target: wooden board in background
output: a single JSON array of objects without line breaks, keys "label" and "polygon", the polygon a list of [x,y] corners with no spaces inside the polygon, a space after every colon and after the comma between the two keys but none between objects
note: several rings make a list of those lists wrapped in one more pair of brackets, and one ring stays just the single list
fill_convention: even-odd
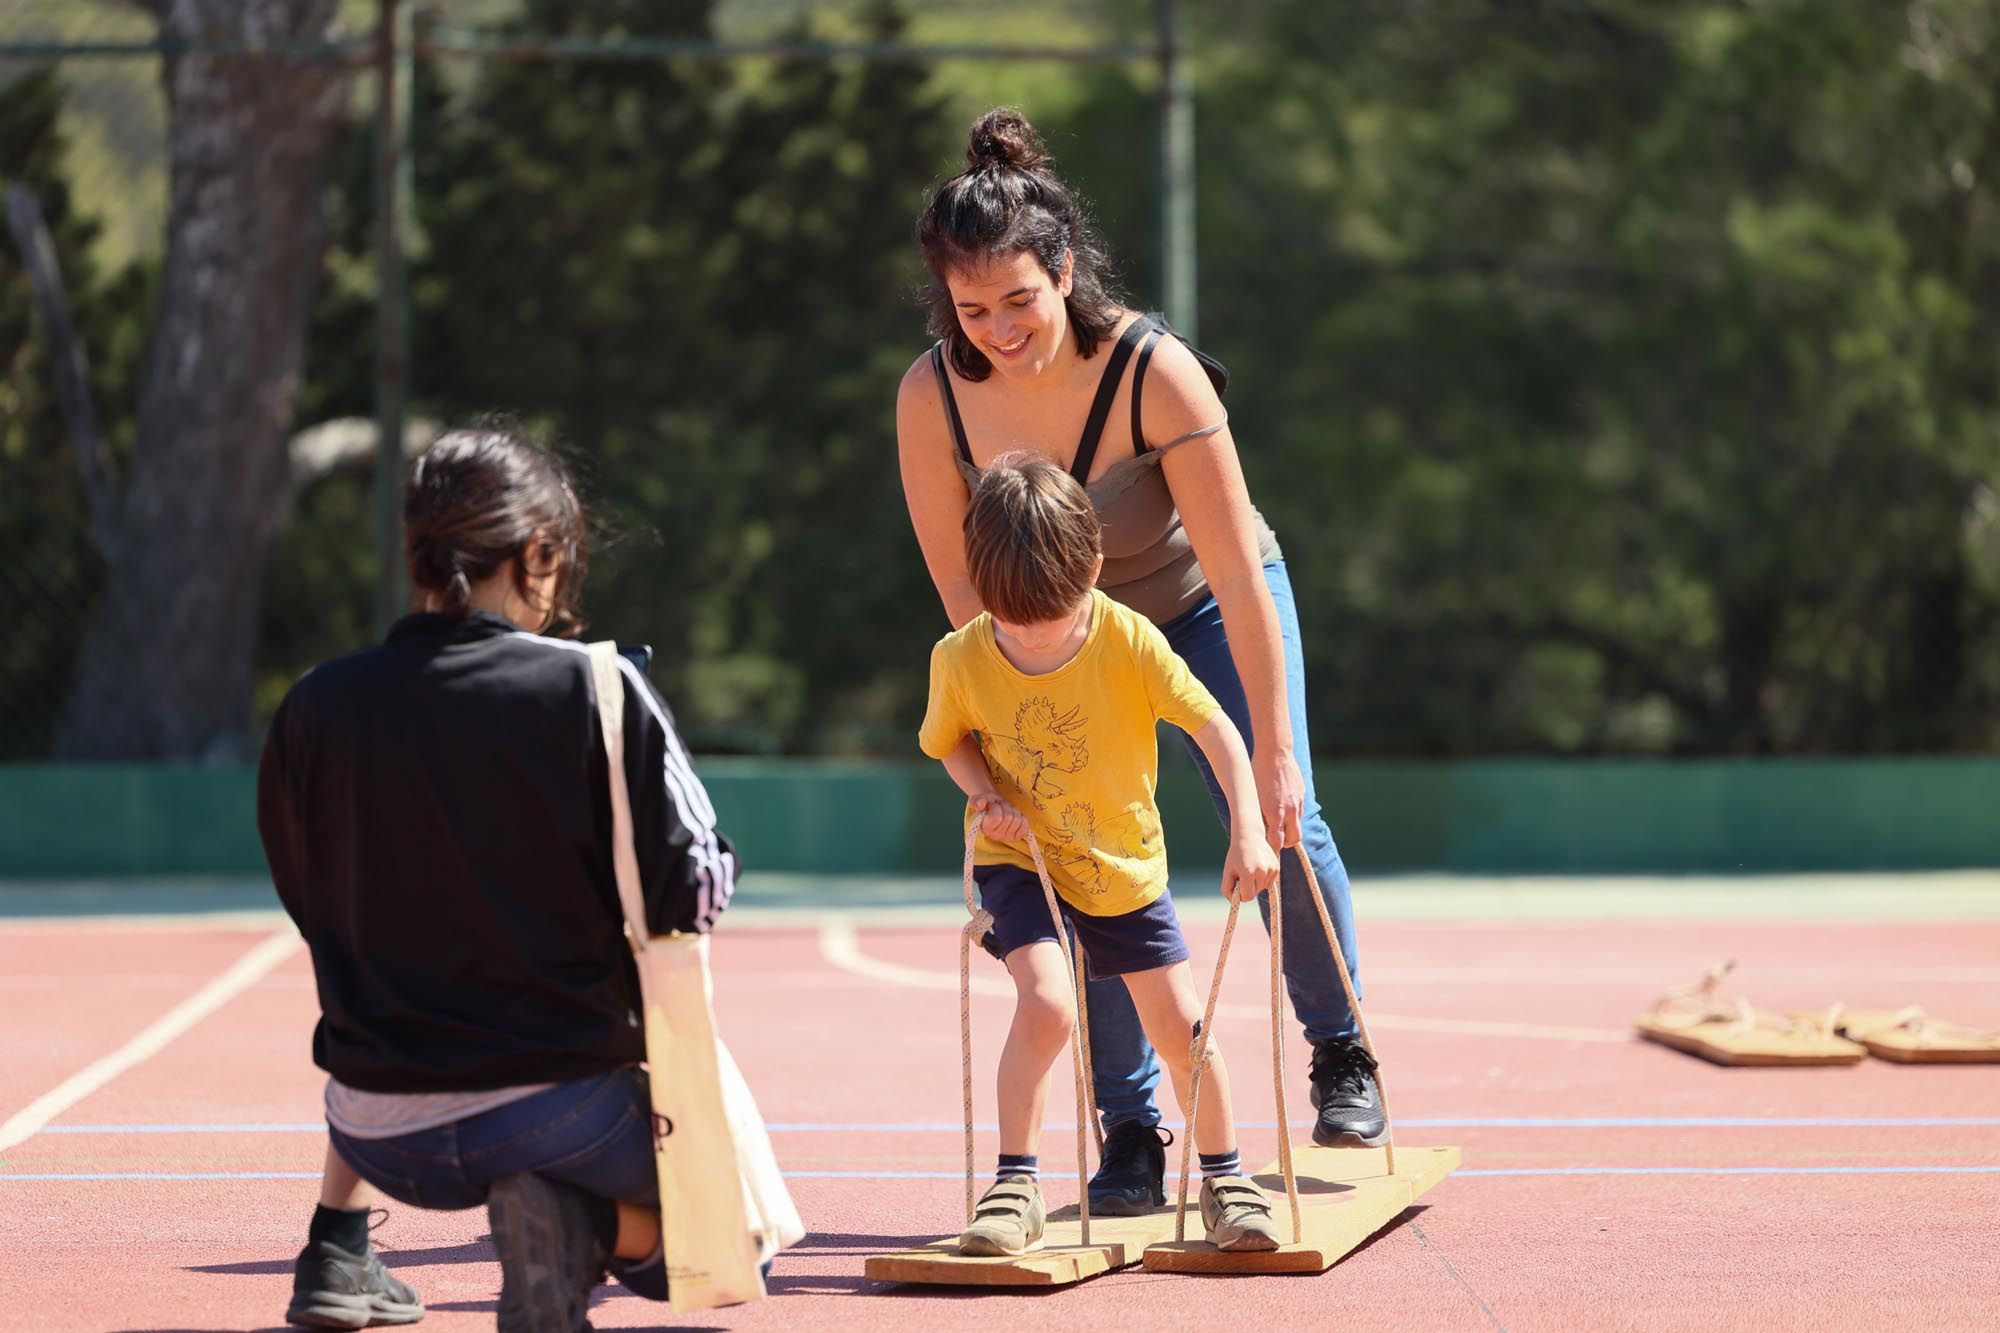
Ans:
[{"label": "wooden board in background", "polygon": [[1761,1027],[1738,1032],[1736,1019],[1723,1019],[1687,1026],[1671,1025],[1649,1015],[1636,1020],[1636,1029],[1643,1038],[1723,1065],[1764,1067],[1850,1065],[1865,1059],[1868,1051],[1857,1043],[1829,1034],[1788,1034]]}]

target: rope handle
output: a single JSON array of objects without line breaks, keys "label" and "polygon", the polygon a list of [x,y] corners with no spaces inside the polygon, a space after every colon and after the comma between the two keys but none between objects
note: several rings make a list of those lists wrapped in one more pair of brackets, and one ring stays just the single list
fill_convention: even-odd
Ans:
[{"label": "rope handle", "polygon": [[[1085,959],[1079,940],[1074,948],[1038,840],[1030,828],[1026,839],[1057,936],[1056,941],[1073,984],[1076,1013],[1071,1042],[1076,1103],[1080,1244],[1090,1244],[1089,1175],[1088,1144],[1097,1125],[1087,1034],[1087,1001],[1085,997]],[[993,925],[993,917],[978,906],[974,877],[974,856],[983,820],[976,812],[966,828],[963,873],[964,898],[970,919],[961,934],[961,1004],[962,1100],[964,1116],[966,1217],[968,1227],[975,1218],[976,1202],[972,1082],[970,999],[970,948]]]},{"label": "rope handle", "polygon": [[1724,1004],[1720,998],[1720,984],[1736,967],[1734,959],[1711,964],[1697,983],[1668,990],[1654,1004],[1650,1016],[1665,1025],[1673,1027],[1687,1027],[1740,1017],[1738,1006]]},{"label": "rope handle", "polygon": [[1185,1241],[1185,1219],[1192,1156],[1199,1116],[1202,1077],[1214,1055],[1213,1025],[1220,989],[1241,904],[1232,899],[1203,1016],[1192,1037],[1192,1069],[1186,1125],[1183,1132],[1175,1223],[1175,1240]]},{"label": "rope handle", "polygon": [[[1393,1120],[1385,1081],[1382,1076],[1381,1066],[1360,1005],[1355,993],[1350,972],[1318,883],[1317,876],[1302,844],[1294,844],[1292,848],[1304,871],[1311,898],[1323,928],[1350,1011],[1354,1016],[1363,1047],[1377,1067],[1374,1072],[1378,1094],[1383,1104],[1386,1173],[1392,1176],[1396,1174]],[[1272,908],[1274,922],[1278,914],[1278,900],[1274,893]],[[1281,1099],[1279,1121],[1284,1124]]]},{"label": "rope handle", "polygon": [[1943,1022],[1931,1016],[1921,1006],[1911,1005],[1897,1012],[1882,1026],[1870,1029],[1866,1035],[1895,1030],[1906,1031],[1920,1042],[1941,1043],[1965,1042],[1984,1043],[2000,1039],[2000,1029],[1981,1029]]},{"label": "rope handle", "polygon": [[1844,1003],[1836,1001],[1819,1014],[1784,1015],[1756,1008],[1746,998],[1723,999],[1720,985],[1737,967],[1733,959],[1712,964],[1695,984],[1669,989],[1655,1003],[1649,1016],[1664,1027],[1681,1030],[1717,1023],[1727,1023],[1729,1036],[1742,1036],[1759,1029],[1787,1036],[1831,1037],[1839,1033],[1847,1009]]},{"label": "rope handle", "polygon": [[[1275,1102],[1278,1109],[1279,1159],[1292,1225],[1292,1244],[1301,1243],[1302,1217],[1284,1095],[1284,1034],[1282,889],[1275,880],[1271,886],[1270,981],[1272,1024],[1272,1062]],[[1175,1240],[1186,1240],[1186,1216],[1191,1158],[1198,1130],[1201,1076],[1214,1057],[1213,1018],[1241,903],[1232,899],[1202,1022],[1194,1037],[1188,1116],[1185,1125],[1176,1203]]]},{"label": "rope handle", "polygon": [[1284,932],[1282,910],[1283,901],[1281,878],[1273,878],[1270,888],[1270,982],[1274,1101],[1277,1113],[1279,1160],[1292,1222],[1292,1244],[1300,1243],[1302,1225],[1288,1116],[1286,1112],[1284,1062],[1284,996],[1282,966]]}]

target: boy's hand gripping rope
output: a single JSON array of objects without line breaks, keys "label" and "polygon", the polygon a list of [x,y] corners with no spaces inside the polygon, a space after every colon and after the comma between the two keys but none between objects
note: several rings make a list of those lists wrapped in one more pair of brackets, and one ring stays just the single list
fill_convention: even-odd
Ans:
[{"label": "boy's hand gripping rope", "polygon": [[[1035,834],[1029,829],[1027,841],[1068,971],[1072,977],[1076,1012],[1072,1036],[1073,1072],[1075,1085],[1079,1195],[1080,1242],[1090,1244],[1088,1141],[1098,1128],[1088,1036],[1088,1016],[1083,953],[1079,939],[1073,945]],[[963,876],[964,898],[970,918],[961,934],[961,1062],[964,1121],[966,1219],[969,1227],[976,1214],[970,1006],[970,957],[972,946],[994,926],[992,915],[978,906],[974,877],[974,854],[982,821],[976,815],[966,831]]]},{"label": "boy's hand gripping rope", "polygon": [[[1283,1047],[1283,925],[1280,881],[1274,881],[1270,892],[1271,993],[1274,1089],[1279,1141],[1279,1156],[1292,1222],[1292,1244],[1301,1243],[1301,1215],[1285,1101]],[[1212,1030],[1222,979],[1241,903],[1232,900],[1202,1023],[1194,1037],[1191,1086],[1179,1176],[1175,1235],[1176,1241],[1185,1241],[1185,1219],[1191,1160],[1199,1117],[1201,1077],[1215,1054]],[[1301,846],[1293,847],[1305,872],[1304,876],[1364,1046],[1373,1060],[1375,1052],[1353,989],[1351,977],[1312,867]],[[1395,1174],[1393,1128],[1386,1093],[1383,1089],[1377,1061],[1377,1090],[1383,1101],[1385,1129],[1385,1163],[1388,1175]]]}]

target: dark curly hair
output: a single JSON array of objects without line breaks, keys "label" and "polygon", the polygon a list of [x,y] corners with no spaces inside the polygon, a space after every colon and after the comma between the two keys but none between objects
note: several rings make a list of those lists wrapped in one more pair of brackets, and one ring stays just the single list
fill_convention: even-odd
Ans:
[{"label": "dark curly hair", "polygon": [[1053,280],[1061,276],[1065,254],[1072,260],[1072,290],[1064,301],[1080,354],[1087,359],[1115,330],[1124,307],[1111,285],[1110,260],[1089,221],[1084,205],[1050,169],[1050,155],[1027,119],[1017,110],[1002,107],[985,112],[972,126],[966,147],[967,168],[941,185],[917,221],[916,241],[933,279],[925,293],[931,334],[942,338],[952,367],[967,380],[982,381],[991,373],[991,362],[963,333],[951,300],[946,274],[993,259],[1030,251]]},{"label": "dark curly hair", "polygon": [[490,417],[442,435],[412,463],[407,474],[403,510],[406,565],[414,588],[437,596],[445,615],[463,617],[470,608],[471,587],[513,562],[517,590],[527,598],[529,578],[559,569],[549,621],[566,636],[583,628],[578,605],[588,559],[589,521],[568,468],[559,456],[504,418]]}]

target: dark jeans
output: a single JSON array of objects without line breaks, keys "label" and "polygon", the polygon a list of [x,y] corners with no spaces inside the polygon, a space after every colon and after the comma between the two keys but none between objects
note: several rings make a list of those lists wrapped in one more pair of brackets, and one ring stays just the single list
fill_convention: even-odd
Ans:
[{"label": "dark jeans", "polygon": [[[386,1139],[354,1139],[329,1126],[333,1147],[357,1173],[387,1196],[415,1207],[459,1211],[483,1205],[495,1180],[530,1171],[604,1198],[658,1208],[658,1191],[649,1093],[645,1074],[636,1067],[564,1083],[483,1114],[444,1126]],[[632,1292],[658,1301],[668,1298],[664,1263],[611,1260],[610,1269]]]},{"label": "dark jeans", "polygon": [[[1304,703],[1304,666],[1295,599],[1282,561],[1263,568],[1280,623],[1293,740],[1305,787],[1301,835],[1359,996],[1360,986],[1348,876],[1314,790],[1309,734]],[[1092,979],[1087,990],[1095,1093],[1106,1127],[1122,1123],[1158,1124],[1162,1117],[1153,1097],[1162,1071],[1122,981]],[[1339,980],[1297,856],[1288,848],[1280,857],[1284,929],[1283,971],[1294,1011],[1311,1041],[1357,1035],[1358,1027]],[[1229,648],[1219,608],[1212,598],[1160,627],[1169,643],[1216,698],[1251,747],[1255,748],[1246,695]],[[1226,828],[1229,822],[1226,799],[1198,748],[1185,738]],[[1261,894],[1256,902],[1268,929],[1270,896]]]}]

